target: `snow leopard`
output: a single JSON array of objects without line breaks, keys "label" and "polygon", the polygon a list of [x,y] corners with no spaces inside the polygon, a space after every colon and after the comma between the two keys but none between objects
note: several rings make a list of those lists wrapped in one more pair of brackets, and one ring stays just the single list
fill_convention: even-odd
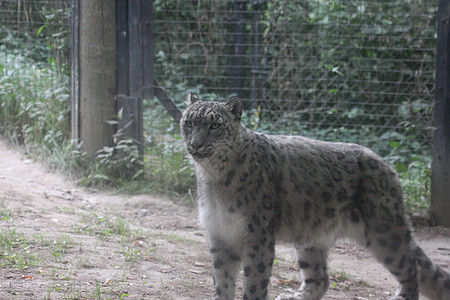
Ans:
[{"label": "snow leopard", "polygon": [[293,245],[302,280],[299,290],[293,293],[279,295],[276,300],[318,300],[324,296],[329,285],[327,270],[328,252],[339,238],[348,238],[369,249],[374,256],[398,280],[399,286],[392,300],[418,300],[419,292],[434,300],[450,299],[450,275],[431,261],[413,240],[404,208],[402,188],[396,172],[371,150],[357,144],[321,141],[301,136],[269,135],[250,130],[241,123],[242,107],[240,99],[235,96],[226,101],[202,101],[195,94],[189,93],[180,123],[181,134],[186,148],[193,160],[197,181],[197,190],[199,221],[205,231],[210,251],[214,288],[214,300],[234,299],[237,278],[243,269],[243,300],[260,300],[269,299],[268,291],[274,258],[275,242],[284,242]]}]

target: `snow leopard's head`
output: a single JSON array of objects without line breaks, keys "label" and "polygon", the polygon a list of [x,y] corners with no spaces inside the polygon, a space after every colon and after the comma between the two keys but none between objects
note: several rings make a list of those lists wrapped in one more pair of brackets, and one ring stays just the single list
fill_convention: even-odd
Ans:
[{"label": "snow leopard's head", "polygon": [[242,111],[241,102],[238,97],[232,97],[227,102],[205,101],[201,101],[195,94],[190,93],[185,102],[187,106],[180,122],[181,133],[187,149],[194,159],[199,161],[221,152],[225,148],[230,149],[238,135]]}]

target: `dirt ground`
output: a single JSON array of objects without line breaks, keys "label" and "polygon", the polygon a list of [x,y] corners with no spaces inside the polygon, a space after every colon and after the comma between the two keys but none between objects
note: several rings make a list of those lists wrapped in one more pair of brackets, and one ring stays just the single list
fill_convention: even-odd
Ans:
[{"label": "dirt ground", "polygon": [[[197,224],[196,209],[165,198],[148,195],[138,195],[134,196],[84,189],[58,173],[52,172],[38,162],[32,161],[0,138],[0,299],[213,299],[209,254],[204,236]],[[396,286],[394,278],[365,251],[349,243],[339,242],[331,253],[330,260],[331,286],[324,299],[386,299],[395,292]],[[289,247],[277,245],[277,253],[270,288],[271,300],[279,293],[297,290],[300,283],[298,271],[294,265],[294,256]],[[450,270],[450,229],[421,227],[415,229],[415,240],[434,261],[446,269]],[[242,294],[242,274],[238,284],[238,299]]]}]

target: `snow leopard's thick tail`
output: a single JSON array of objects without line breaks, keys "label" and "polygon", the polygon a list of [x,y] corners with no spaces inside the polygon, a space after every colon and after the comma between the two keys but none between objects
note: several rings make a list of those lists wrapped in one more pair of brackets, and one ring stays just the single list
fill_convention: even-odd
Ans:
[{"label": "snow leopard's thick tail", "polygon": [[415,249],[415,253],[418,265],[418,269],[420,276],[420,293],[426,296],[431,299],[436,300],[445,300],[450,299],[450,274],[446,272],[440,267],[432,262],[426,255],[420,247],[416,246]]}]

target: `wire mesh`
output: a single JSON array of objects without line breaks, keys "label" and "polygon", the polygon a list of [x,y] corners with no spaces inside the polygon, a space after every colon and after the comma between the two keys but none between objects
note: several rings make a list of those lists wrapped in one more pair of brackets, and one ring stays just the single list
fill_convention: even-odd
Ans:
[{"label": "wire mesh", "polygon": [[70,49],[69,45],[70,27],[70,13],[71,3],[67,0],[42,1],[38,0],[2,0],[0,3],[1,44],[3,52],[16,53],[25,56],[29,56],[38,62],[49,63],[56,63],[55,67],[60,71],[65,67],[64,71],[69,72],[67,68],[70,64]]},{"label": "wire mesh", "polygon": [[[425,166],[417,176],[428,190],[432,117],[435,83],[435,57],[437,4],[426,0],[363,0],[227,1],[215,0],[195,1],[153,0],[153,15],[154,76],[182,111],[184,97],[191,91],[195,92],[203,99],[223,100],[234,95],[240,96],[245,107],[243,121],[250,128],[270,133],[299,134],[321,139],[335,141],[356,142],[371,147],[402,172],[415,164]],[[17,126],[18,120],[7,120],[18,108],[10,103],[26,103],[44,97],[53,97],[55,105],[41,109],[57,119],[66,119],[69,127],[70,113],[69,86],[70,64],[69,45],[71,0],[0,0],[0,38],[1,106],[0,117],[3,129]],[[144,121],[146,141],[145,161],[157,184],[165,184],[167,188],[185,192],[193,183],[191,167],[179,135],[177,127],[155,99],[146,99],[145,104]],[[31,96],[25,102],[15,97],[12,81]],[[61,127],[57,132],[48,132],[48,139],[71,131]],[[29,128],[17,134],[17,139],[25,139],[25,135],[32,136]],[[41,116],[43,126],[53,118]],[[39,117],[39,110],[26,117]]]},{"label": "wire mesh", "polygon": [[[331,141],[355,142],[371,147],[396,167],[398,172],[412,171],[416,163],[424,167],[415,178],[428,191],[432,114],[434,97],[436,28],[437,5],[427,0],[380,0],[224,1],[215,0],[201,1],[166,1],[154,1],[154,21],[155,77],[165,88],[182,110],[183,100],[189,90],[195,92],[202,98],[224,100],[233,95],[240,96],[245,107],[243,122],[249,127],[260,131],[277,134],[298,134]],[[148,136],[154,141],[155,132],[147,131]]]},{"label": "wire mesh", "polygon": [[[233,94],[241,97],[249,114],[247,124],[267,132],[304,134],[326,139],[329,130],[344,129],[359,131],[364,127],[378,135],[394,130],[400,132],[413,131],[422,144],[429,145],[431,113],[434,85],[434,68],[436,29],[436,5],[428,1],[345,1],[341,0],[289,1],[155,1],[154,15],[155,75],[179,104],[187,90],[193,90],[207,98],[225,99]],[[348,135],[338,139],[352,139]]]},{"label": "wire mesh", "polygon": [[2,133],[19,143],[24,143],[28,146],[37,141],[43,139],[50,145],[70,135],[70,49],[69,45],[70,29],[70,1],[66,0],[39,1],[35,0],[0,0],[0,128]]}]

